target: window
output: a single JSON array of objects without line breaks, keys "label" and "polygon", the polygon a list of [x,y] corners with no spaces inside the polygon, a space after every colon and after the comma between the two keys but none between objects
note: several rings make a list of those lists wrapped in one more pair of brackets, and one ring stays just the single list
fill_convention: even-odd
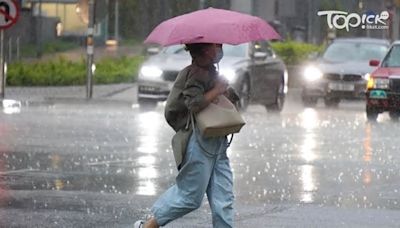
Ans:
[{"label": "window", "polygon": [[400,45],[395,45],[397,46],[393,46],[391,50],[390,50],[388,54],[385,58],[382,65],[385,67],[400,67]]}]

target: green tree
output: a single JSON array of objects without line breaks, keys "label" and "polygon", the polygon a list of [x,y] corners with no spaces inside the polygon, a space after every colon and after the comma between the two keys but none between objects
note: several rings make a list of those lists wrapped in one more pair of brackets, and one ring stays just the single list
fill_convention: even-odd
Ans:
[{"label": "green tree", "polygon": [[[145,38],[158,24],[167,19],[180,15],[194,11],[199,9],[200,4],[200,0],[120,0],[120,30],[123,38],[133,39],[137,39],[139,40]],[[212,7],[230,9],[230,0],[205,0],[205,7]],[[113,25],[111,22],[110,26],[110,30],[113,30]],[[110,14],[113,14],[113,10],[110,10]]]}]

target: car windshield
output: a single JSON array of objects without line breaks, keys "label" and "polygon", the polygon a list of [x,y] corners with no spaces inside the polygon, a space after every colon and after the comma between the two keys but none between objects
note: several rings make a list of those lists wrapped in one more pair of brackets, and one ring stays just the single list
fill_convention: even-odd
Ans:
[{"label": "car windshield", "polygon": [[394,46],[393,46],[385,58],[382,64],[383,67],[400,67],[400,45],[396,45]]},{"label": "car windshield", "polygon": [[387,49],[387,46],[383,44],[370,43],[348,42],[335,42],[329,46],[323,55],[323,59],[329,61],[335,62],[354,61],[367,61],[371,59],[382,59],[386,53]]},{"label": "car windshield", "polygon": [[[240,57],[244,57],[246,56],[247,44],[233,45],[224,44],[223,46],[224,56]],[[185,47],[182,45],[174,45],[166,48],[164,48],[163,53],[168,54],[181,54],[188,53],[185,51]]]}]

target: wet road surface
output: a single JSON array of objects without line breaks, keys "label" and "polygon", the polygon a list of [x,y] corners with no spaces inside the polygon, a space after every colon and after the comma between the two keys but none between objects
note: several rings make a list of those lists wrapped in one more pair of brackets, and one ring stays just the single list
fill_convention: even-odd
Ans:
[{"label": "wet road surface", "polygon": [[[163,105],[159,104],[155,109],[143,109],[129,102],[65,100],[58,102],[41,102],[20,106],[10,104],[0,112],[0,227],[130,227],[136,219],[143,218],[157,197],[172,184],[177,173],[170,147],[170,140],[173,134],[163,117]],[[392,122],[386,114],[380,116],[377,123],[366,123],[363,101],[345,101],[337,108],[325,108],[321,103],[315,108],[304,108],[299,100],[297,92],[292,92],[288,98],[283,111],[280,115],[267,112],[262,106],[250,106],[244,116],[247,123],[240,134],[236,135],[228,151],[234,176],[238,227],[318,227],[322,224],[331,227],[343,226],[348,227],[397,227],[400,221],[400,145],[397,140],[400,136],[400,123]],[[210,213],[206,199],[202,208],[171,224],[170,227],[210,227]]]}]

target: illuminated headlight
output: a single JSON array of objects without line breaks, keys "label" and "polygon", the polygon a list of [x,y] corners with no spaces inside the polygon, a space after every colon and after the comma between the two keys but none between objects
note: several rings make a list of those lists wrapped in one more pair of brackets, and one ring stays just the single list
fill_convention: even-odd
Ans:
[{"label": "illuminated headlight", "polygon": [[369,73],[365,73],[367,74],[363,75],[363,77],[366,81],[370,81],[369,80],[371,76],[371,74]]},{"label": "illuminated headlight", "polygon": [[93,63],[91,67],[92,74],[94,75],[96,70],[96,65]]},{"label": "illuminated headlight", "polygon": [[314,81],[318,80],[318,79],[322,78],[323,73],[317,68],[312,66],[308,66],[304,71],[304,76],[306,80],[311,82]]},{"label": "illuminated headlight", "polygon": [[142,77],[153,78],[157,78],[161,76],[163,72],[162,70],[157,67],[153,66],[143,66],[140,70],[140,74]]},{"label": "illuminated headlight", "polygon": [[221,69],[220,71],[220,75],[221,75],[225,78],[231,83],[232,83],[236,80],[236,76],[237,76],[235,71],[232,69]]},{"label": "illuminated headlight", "polygon": [[285,68],[284,73],[284,83],[285,81],[284,86],[284,93],[286,94],[288,91],[288,72]]}]

